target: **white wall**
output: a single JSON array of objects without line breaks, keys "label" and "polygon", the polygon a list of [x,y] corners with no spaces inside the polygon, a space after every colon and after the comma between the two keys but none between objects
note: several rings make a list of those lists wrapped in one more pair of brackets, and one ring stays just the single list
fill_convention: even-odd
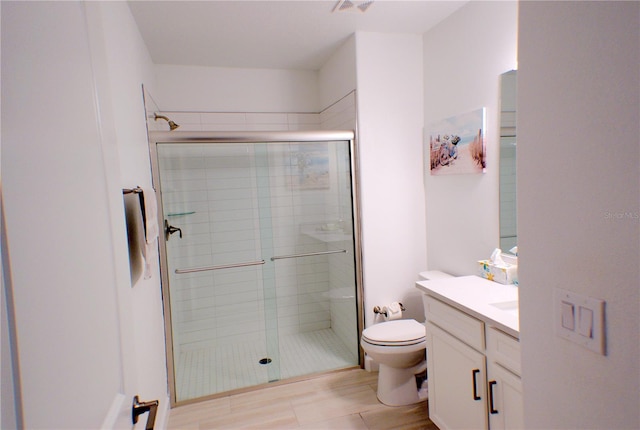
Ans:
[{"label": "white wall", "polygon": [[355,36],[351,36],[342,46],[337,49],[334,53],[318,72],[319,104],[320,110],[324,110],[330,107],[331,105],[356,89],[357,83],[356,73]]},{"label": "white wall", "polygon": [[427,173],[425,180],[428,269],[440,270],[456,275],[476,274],[476,260],[487,258],[499,243],[499,160],[500,74],[516,68],[517,6],[516,1],[494,2],[475,1],[469,3],[424,35],[424,59],[425,135],[429,134],[429,125],[439,120],[486,106],[486,139],[487,166],[485,174],[431,176]]},{"label": "white wall", "polygon": [[182,111],[223,112],[319,112],[317,81],[317,71],[276,70],[272,69],[251,69],[166,65],[156,65],[157,90],[154,95],[162,110]]},{"label": "white wall", "polygon": [[424,197],[422,186],[422,134],[423,112],[422,81],[422,39],[420,35],[367,33],[356,33],[357,95],[363,245],[365,325],[370,325],[375,317],[371,309],[376,305],[382,306],[394,301],[403,301],[408,308],[407,317],[423,319],[422,304],[414,286],[418,271],[425,270],[426,260],[425,250]]},{"label": "white wall", "polygon": [[[103,94],[103,100],[110,96],[116,158],[107,160],[110,181],[116,188],[152,187],[142,87],[153,93],[155,88],[153,64],[126,2],[100,2],[99,16],[102,25],[106,73],[109,94]],[[168,395],[163,313],[159,267],[157,259],[152,261],[152,275],[150,279],[141,279],[120,303],[122,314],[130,313],[127,321],[132,325],[127,328],[134,346],[136,392],[143,401],[159,398],[161,412],[168,408]],[[113,227],[121,240],[116,243],[116,253],[121,270],[125,271],[128,280],[128,255],[123,213],[120,206],[120,211],[114,215]],[[164,417],[159,412],[158,421]]]},{"label": "white wall", "polygon": [[[529,428],[613,428],[640,429],[639,303],[640,157],[638,120],[640,116],[640,2],[522,2],[519,14],[518,129],[518,231],[519,237],[520,319],[522,343],[525,425]],[[607,355],[602,356],[554,335],[553,293],[557,287],[605,300]]]}]

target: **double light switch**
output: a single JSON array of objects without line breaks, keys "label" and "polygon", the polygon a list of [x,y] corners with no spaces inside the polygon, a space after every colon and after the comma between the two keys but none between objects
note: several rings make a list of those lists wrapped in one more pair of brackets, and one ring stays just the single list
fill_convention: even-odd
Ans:
[{"label": "double light switch", "polygon": [[556,289],[555,301],[556,317],[556,334],[561,337],[565,338],[588,348],[603,355],[606,354],[605,344],[604,317],[604,301],[561,289]]}]

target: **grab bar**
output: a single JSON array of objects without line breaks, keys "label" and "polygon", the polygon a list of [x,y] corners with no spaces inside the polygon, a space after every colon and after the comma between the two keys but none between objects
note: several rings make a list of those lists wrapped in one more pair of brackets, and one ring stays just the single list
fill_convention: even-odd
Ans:
[{"label": "grab bar", "polygon": [[261,261],[247,262],[224,265],[191,268],[181,269],[176,269],[175,272],[177,274],[183,274],[207,271],[217,270],[231,268],[244,267],[257,265],[261,265],[265,264],[265,260],[259,260]]},{"label": "grab bar", "polygon": [[346,250],[334,250],[332,251],[315,252],[311,253],[305,253],[290,255],[277,256],[271,257],[271,261],[282,259],[296,258],[303,257],[321,255],[333,254],[338,253],[345,253],[348,251]]}]

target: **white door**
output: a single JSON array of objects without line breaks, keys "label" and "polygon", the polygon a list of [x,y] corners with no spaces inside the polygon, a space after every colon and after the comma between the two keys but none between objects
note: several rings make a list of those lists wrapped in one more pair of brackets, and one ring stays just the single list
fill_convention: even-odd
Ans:
[{"label": "white door", "polygon": [[2,183],[7,228],[6,235],[12,278],[13,305],[19,357],[23,423],[25,428],[131,428],[131,401],[136,392],[135,351],[129,325],[132,313],[128,276],[119,261],[122,221],[122,199],[114,191],[114,180],[105,167],[104,125],[97,108],[95,58],[90,45],[92,36],[87,28],[87,10],[82,2],[2,2]]}]

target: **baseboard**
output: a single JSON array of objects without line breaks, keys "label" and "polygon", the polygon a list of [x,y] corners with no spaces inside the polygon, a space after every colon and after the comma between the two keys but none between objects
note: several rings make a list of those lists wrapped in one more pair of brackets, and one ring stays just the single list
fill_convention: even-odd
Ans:
[{"label": "baseboard", "polygon": [[121,393],[116,393],[109,409],[103,421],[101,428],[103,430],[110,430],[123,428],[131,427],[131,404],[126,404],[126,396]]}]

